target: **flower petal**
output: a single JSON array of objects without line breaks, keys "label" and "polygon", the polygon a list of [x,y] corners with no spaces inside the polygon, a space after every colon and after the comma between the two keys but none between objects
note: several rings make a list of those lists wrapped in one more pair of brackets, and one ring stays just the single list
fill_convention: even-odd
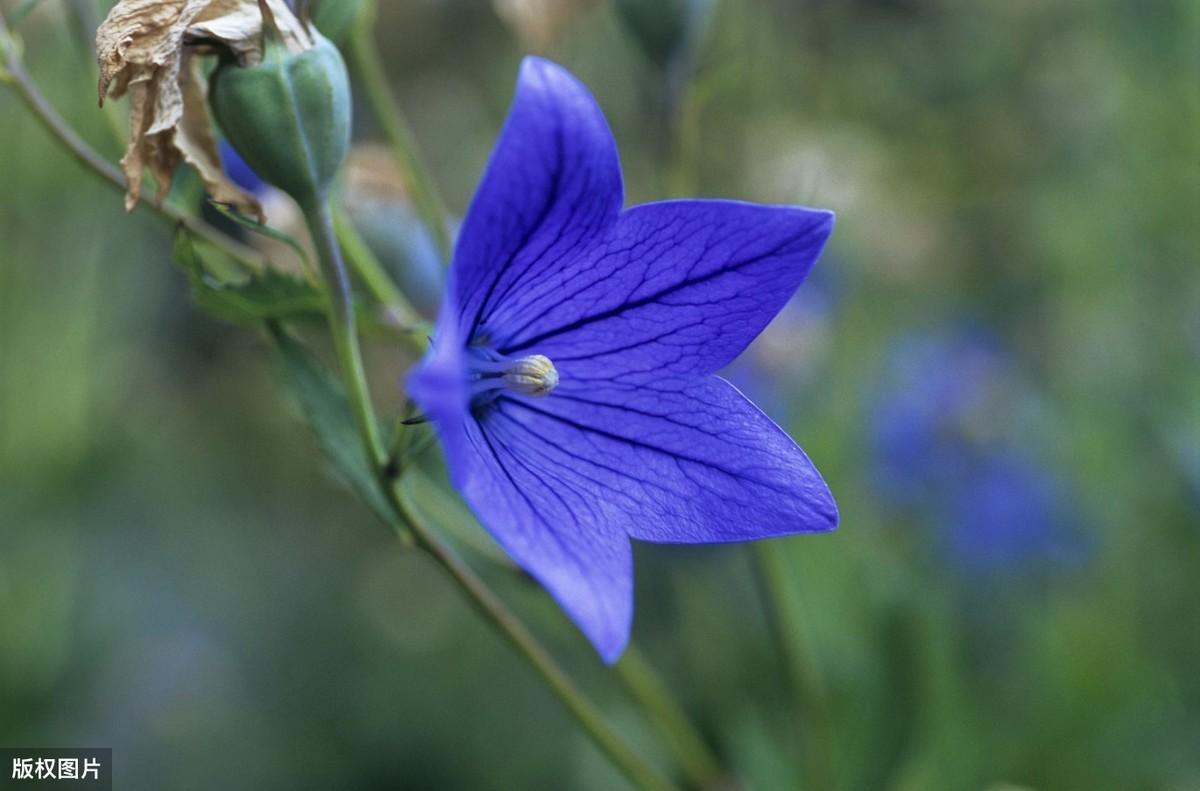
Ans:
[{"label": "flower petal", "polygon": [[[231,204],[241,212],[264,220],[259,202],[232,183],[222,172],[208,108],[206,80],[193,54],[203,54],[211,43],[219,41],[247,65],[261,60],[262,12],[255,0],[121,0],[113,6],[96,32],[96,50],[100,73],[98,88],[101,105],[108,96],[130,95],[130,140],[121,163],[127,179],[126,209],[132,211],[140,198],[144,170],[149,169],[157,184],[159,201],[165,196],[176,168],[184,159],[196,169],[214,201]],[[267,0],[288,46],[294,49],[312,42],[307,31],[284,0]]]},{"label": "flower petal", "polygon": [[453,267],[456,278],[456,302],[461,312],[462,337],[468,339],[502,326],[492,319],[495,309],[527,282],[539,282],[547,264],[572,259],[615,223],[623,201],[623,188],[615,144],[602,112],[586,88],[562,67],[532,56],[523,61],[512,108],[461,229]]},{"label": "flower petal", "polygon": [[826,485],[803,451],[776,425],[728,383],[716,376],[698,380],[663,379],[655,387],[632,387],[599,380],[564,384],[549,397],[537,400],[505,397],[481,421],[486,431],[515,458],[544,469],[565,486],[587,495],[577,497],[584,507],[603,514],[606,522],[637,539],[666,543],[716,543],[831,530],[837,525],[837,508]]},{"label": "flower petal", "polygon": [[713,373],[728,364],[759,334],[790,298],[810,270],[833,228],[833,215],[828,211],[711,200],[687,200],[647,204],[625,211],[604,242],[570,262],[561,263],[552,274],[511,293],[496,314],[496,324],[506,328],[501,354],[541,353],[553,360],[565,376],[573,368],[582,373],[606,371],[609,377],[637,373]]},{"label": "flower petal", "polygon": [[[517,563],[533,575],[551,594],[588,637],[606,662],[614,662],[628,641],[632,618],[633,587],[631,546],[627,537],[614,523],[614,510],[574,473],[537,453],[525,453],[525,444],[509,442],[470,419],[464,425],[468,451],[450,460],[452,469],[458,465],[462,479],[461,492],[482,523]],[[457,454],[447,446],[447,458]]]},{"label": "flower petal", "polygon": [[475,422],[470,412],[468,384],[464,358],[463,342],[458,333],[457,314],[445,299],[435,327],[431,348],[421,362],[406,378],[407,393],[434,422],[443,446],[452,483],[461,490],[472,467],[470,461],[474,451],[468,444],[466,433],[468,424]]},{"label": "flower petal", "polygon": [[445,452],[449,476],[479,519],[513,559],[541,582],[585,633],[606,661],[615,661],[627,641],[632,619],[632,562],[628,539],[585,490],[574,488],[568,478],[569,471],[560,471],[536,455],[518,453],[515,446],[487,433],[471,412],[462,349],[455,312],[443,305],[432,350],[408,378],[408,393],[434,421]]}]

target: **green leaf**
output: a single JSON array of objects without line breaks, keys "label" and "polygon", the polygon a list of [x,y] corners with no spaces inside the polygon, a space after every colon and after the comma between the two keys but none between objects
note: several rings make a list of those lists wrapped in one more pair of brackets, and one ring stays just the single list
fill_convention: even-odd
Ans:
[{"label": "green leaf", "polygon": [[209,203],[221,214],[240,226],[252,232],[280,242],[288,246],[298,255],[306,270],[310,272],[314,270],[314,266],[310,257],[301,244],[291,235],[283,231],[259,222],[240,213],[229,205],[210,200]]},{"label": "green leaf", "polygon": [[343,478],[384,522],[395,529],[400,520],[366,457],[354,421],[346,394],[341,384],[315,357],[305,346],[288,334],[275,322],[269,322],[268,328],[280,354],[283,375],[287,386],[295,398],[306,420],[313,431],[324,454]]},{"label": "green leaf", "polygon": [[313,283],[273,269],[267,269],[249,276],[242,275],[215,247],[181,229],[177,232],[174,249],[175,258],[188,276],[195,303],[216,317],[233,322],[256,323],[265,320],[307,315],[323,315],[328,307],[325,296]]}]

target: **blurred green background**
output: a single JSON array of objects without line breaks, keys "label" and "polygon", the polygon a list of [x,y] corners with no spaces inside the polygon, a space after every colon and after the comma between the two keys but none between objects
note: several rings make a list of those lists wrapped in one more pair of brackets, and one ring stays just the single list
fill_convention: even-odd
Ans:
[{"label": "blurred green background", "polygon": [[[953,3],[946,0],[619,0],[585,3],[414,0],[383,4],[376,28],[392,84],[452,213],[462,215],[503,118],[522,52],[538,49],[567,65],[595,91],[620,145],[630,203],[687,194],[829,207],[840,216],[831,244],[800,296],[729,375],[793,433],[828,479],[843,512],[837,533],[775,542],[806,629],[782,638],[809,651],[823,705],[795,706],[749,547],[637,547],[636,639],[746,789],[799,788],[800,737],[818,727],[832,755],[836,789],[1200,789],[1200,4],[1189,0]],[[477,789],[626,787],[546,690],[426,558],[406,552],[330,473],[279,386],[269,345],[257,330],[221,325],[195,309],[170,255],[170,230],[143,208],[126,217],[118,194],[78,168],[0,85],[0,746],[112,746],[119,789]],[[55,105],[90,142],[115,161],[121,151],[95,99],[95,65],[79,31],[107,10],[86,0],[44,0],[20,25],[29,69]],[[533,587],[496,575],[494,581],[634,741],[665,760],[622,689],[561,614]],[[405,353],[382,342],[370,349],[376,389],[394,410]],[[357,138],[379,138],[361,106]]]}]

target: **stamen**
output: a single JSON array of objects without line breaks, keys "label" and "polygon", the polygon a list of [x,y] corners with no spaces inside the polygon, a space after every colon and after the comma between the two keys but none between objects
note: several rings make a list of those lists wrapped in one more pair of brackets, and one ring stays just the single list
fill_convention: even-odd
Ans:
[{"label": "stamen", "polygon": [[505,390],[519,394],[536,397],[545,396],[558,386],[559,374],[552,361],[544,355],[536,354],[514,359],[500,356],[491,350],[477,347],[473,351],[471,365],[472,372],[471,391],[473,401],[479,403]]},{"label": "stamen", "polygon": [[518,392],[535,396],[546,396],[559,384],[559,375],[551,360],[543,355],[536,354],[519,359],[504,372],[503,377],[507,386]]}]

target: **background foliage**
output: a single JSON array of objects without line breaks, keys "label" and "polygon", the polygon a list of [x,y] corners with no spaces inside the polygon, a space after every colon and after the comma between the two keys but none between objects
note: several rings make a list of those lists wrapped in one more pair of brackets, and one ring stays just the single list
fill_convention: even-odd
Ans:
[{"label": "background foliage", "polygon": [[[813,653],[839,788],[1200,789],[1200,518],[1200,135],[1200,7],[1186,0],[949,3],[936,0],[746,0],[602,3],[549,39],[521,38],[483,1],[386,2],[377,25],[391,81],[453,214],[463,212],[504,114],[521,53],[533,41],[577,73],[597,94],[620,144],[631,203],[684,193],[832,207],[840,217],[831,245],[802,294],[730,376],[787,426],[824,472],[843,509],[838,533],[783,541],[789,595],[808,618],[808,635],[787,635]],[[430,563],[405,551],[327,470],[278,385],[275,356],[261,331],[219,324],[194,308],[168,232],[143,209],[125,217],[118,196],[70,161],[27,116],[11,92],[0,93],[0,745],[112,745],[120,788],[614,788],[623,783],[505,644],[484,627]],[[728,765],[754,789],[794,788],[799,728],[759,597],[748,547],[638,548],[636,639],[689,707]],[[95,109],[94,68],[66,1],[46,0],[21,25],[29,66],[58,109],[114,160],[120,150],[106,114]],[[495,581],[636,740],[642,727],[607,671],[541,593],[501,574]],[[405,351],[375,342],[370,361],[377,388],[397,411]],[[377,136],[365,113],[357,137]]]}]

